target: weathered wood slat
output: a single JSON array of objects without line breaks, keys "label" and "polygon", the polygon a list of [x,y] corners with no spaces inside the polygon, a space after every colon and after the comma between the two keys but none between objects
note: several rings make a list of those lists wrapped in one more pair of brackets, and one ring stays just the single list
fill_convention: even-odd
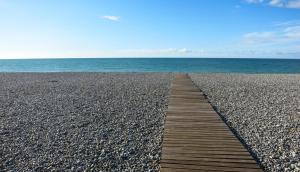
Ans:
[{"label": "weathered wood slat", "polygon": [[171,95],[169,96],[169,100],[164,132],[163,146],[162,150],[161,167],[161,172],[175,172],[198,171],[215,171],[229,171],[236,172],[240,171],[247,172],[255,172],[262,171],[248,151],[244,147],[214,110],[200,90],[195,86],[187,75],[181,74],[177,74],[172,84]]},{"label": "weathered wood slat", "polygon": [[[211,165],[212,166],[199,165],[195,165],[179,164],[175,164],[163,163],[162,168],[169,168],[176,169],[180,169],[183,171],[188,171],[192,170],[197,171],[205,171],[205,172],[209,170],[211,171],[215,170],[219,171],[234,172],[256,172],[261,171],[261,169],[255,168],[247,168],[243,167],[239,168],[235,167],[217,166]],[[163,172],[164,172],[164,170],[160,170]]]},{"label": "weathered wood slat", "polygon": [[185,160],[202,160],[200,159],[204,158],[219,159],[237,159],[252,160],[253,162],[253,158],[249,157],[251,156],[236,155],[212,154],[206,154],[192,155],[186,156],[188,155],[176,154],[171,154],[173,155],[167,154],[163,154],[162,159],[163,157],[162,162],[164,159],[168,159]]},{"label": "weathered wood slat", "polygon": [[[234,167],[239,168],[244,167],[253,169],[253,167],[255,166],[252,165],[255,165],[255,161],[253,162],[246,162],[248,161],[241,162],[219,161],[204,161],[204,160],[199,163],[200,162],[195,160],[189,161],[185,160],[181,161],[173,160],[164,160],[163,162],[170,164],[174,164],[179,165],[181,164],[197,166],[197,165],[202,164],[204,166],[213,166],[230,167]],[[255,169],[259,168],[257,167],[256,167]]]}]

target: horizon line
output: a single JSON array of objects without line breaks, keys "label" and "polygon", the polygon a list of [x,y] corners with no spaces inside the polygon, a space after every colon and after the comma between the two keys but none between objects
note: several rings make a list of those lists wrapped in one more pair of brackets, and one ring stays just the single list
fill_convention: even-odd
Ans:
[{"label": "horizon line", "polygon": [[118,56],[115,56],[111,57],[54,57],[36,58],[32,57],[18,58],[0,58],[0,60],[42,60],[61,59],[181,59],[179,58],[184,59],[284,59],[295,59],[300,60],[300,57],[191,57],[180,57],[176,56],[172,57],[165,56],[157,57],[145,57],[147,56],[137,57]]}]

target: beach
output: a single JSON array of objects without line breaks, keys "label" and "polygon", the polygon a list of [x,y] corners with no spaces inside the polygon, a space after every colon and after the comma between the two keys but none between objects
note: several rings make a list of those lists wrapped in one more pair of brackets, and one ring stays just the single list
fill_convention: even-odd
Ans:
[{"label": "beach", "polygon": [[247,74],[190,74],[191,78],[207,96],[216,109],[225,120],[227,124],[231,127],[242,140],[248,148],[258,159],[266,171],[300,171],[300,146],[299,142],[300,138],[300,75],[259,74],[255,75]]},{"label": "beach", "polygon": [[[168,97],[173,76],[171,73],[0,73],[0,171],[121,171],[159,171],[165,117],[168,104]],[[300,163],[300,75],[286,74],[189,74],[194,83],[205,93],[215,109],[249,150],[267,171],[299,171]]]},{"label": "beach", "polygon": [[300,172],[300,0],[168,0],[93,0],[89,1],[37,0],[0,0],[0,172],[180,172]]},{"label": "beach", "polygon": [[164,117],[171,76],[170,74],[139,74],[133,73],[127,74],[109,73],[0,73],[0,171],[104,171],[158,171],[163,130]]}]

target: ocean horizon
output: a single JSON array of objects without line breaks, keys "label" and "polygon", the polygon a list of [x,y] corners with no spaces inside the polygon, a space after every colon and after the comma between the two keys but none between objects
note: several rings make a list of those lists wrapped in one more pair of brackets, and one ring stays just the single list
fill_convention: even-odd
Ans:
[{"label": "ocean horizon", "polygon": [[204,73],[291,73],[300,73],[300,59],[264,59],[242,58],[61,58],[57,59],[0,59],[0,72],[181,72]]}]

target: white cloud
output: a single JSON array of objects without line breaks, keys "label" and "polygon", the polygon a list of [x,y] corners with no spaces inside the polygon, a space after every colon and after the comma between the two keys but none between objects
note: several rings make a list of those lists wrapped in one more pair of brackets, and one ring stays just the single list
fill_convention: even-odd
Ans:
[{"label": "white cloud", "polygon": [[300,20],[289,20],[291,21],[278,22],[274,23],[274,26],[277,27],[283,27],[293,26],[297,25],[295,26],[300,25]]},{"label": "white cloud", "polygon": [[261,32],[257,32],[247,33],[242,36],[242,39],[244,43],[249,44],[268,44],[273,43],[278,44],[289,43],[293,42],[300,41],[300,25],[296,25],[294,26],[290,26],[277,31]]},{"label": "white cloud", "polygon": [[284,4],[283,4],[282,0],[272,0],[268,3],[272,6],[279,7],[283,7]]},{"label": "white cloud", "polygon": [[147,55],[151,56],[155,55],[153,56],[159,55],[157,56],[164,55],[177,55],[175,56],[182,55],[186,55],[192,53],[193,51],[186,48],[176,49],[178,48],[169,48],[165,49],[139,49],[125,50],[121,50],[122,53],[131,54],[142,54],[147,56]]},{"label": "white cloud", "polygon": [[284,30],[284,36],[290,39],[291,39],[295,40],[300,39],[300,26],[291,26],[293,27],[289,27]]},{"label": "white cloud", "polygon": [[294,1],[289,1],[287,5],[288,8],[300,8],[300,0],[292,0]]},{"label": "white cloud", "polygon": [[263,48],[259,49],[250,47],[234,49],[233,47],[231,48],[225,48],[217,49],[219,48],[207,49],[203,50],[199,49],[191,51],[188,53],[181,53],[180,50],[185,50],[182,52],[186,52],[186,50],[182,49],[169,48],[165,49],[141,49],[121,50],[103,51],[99,50],[93,51],[83,51],[79,50],[69,51],[49,52],[43,51],[39,52],[35,51],[31,52],[30,51],[10,52],[6,52],[0,51],[0,59],[10,59],[45,58],[85,58],[118,57],[130,57],[134,58],[149,57],[153,58],[160,57],[204,57],[208,58],[213,57],[213,58],[218,57],[235,58],[239,57],[240,58],[246,57],[249,58],[253,57],[257,58],[280,57],[288,57],[290,58],[295,57],[299,58],[300,52],[298,47],[291,49],[284,48],[274,49],[265,49]]},{"label": "white cloud", "polygon": [[288,27],[283,30],[286,32],[300,32],[300,25],[298,26],[294,26]]},{"label": "white cloud", "polygon": [[299,9],[300,7],[300,0],[245,0],[246,2],[254,4],[264,3],[265,5],[265,3],[269,5],[270,6],[284,8],[294,8]]},{"label": "white cloud", "polygon": [[275,53],[277,54],[275,55],[282,56],[295,57],[299,57],[300,55],[300,51],[286,51],[288,52],[284,51],[279,51]]},{"label": "white cloud", "polygon": [[187,54],[187,53],[191,53],[192,51],[185,48],[181,48],[183,49],[176,50],[180,53]]},{"label": "white cloud", "polygon": [[118,16],[105,15],[105,16],[100,17],[103,19],[114,21],[119,21],[120,19],[120,17]]},{"label": "white cloud", "polygon": [[274,32],[250,32],[252,33],[247,33],[243,35],[243,42],[247,44],[257,44],[266,43],[270,43],[274,42],[274,41],[276,38],[276,36]]},{"label": "white cloud", "polygon": [[180,49],[176,48],[167,48],[165,49],[125,49],[108,51],[94,50],[96,51],[91,50],[87,51],[78,50],[68,51],[55,51],[57,52],[49,51],[1,51],[1,48],[0,51],[0,59],[4,59],[9,58],[7,59],[22,58],[29,58],[27,57],[34,58],[83,58],[88,57],[92,58],[103,57],[186,57],[193,56],[194,51],[183,48]]}]

